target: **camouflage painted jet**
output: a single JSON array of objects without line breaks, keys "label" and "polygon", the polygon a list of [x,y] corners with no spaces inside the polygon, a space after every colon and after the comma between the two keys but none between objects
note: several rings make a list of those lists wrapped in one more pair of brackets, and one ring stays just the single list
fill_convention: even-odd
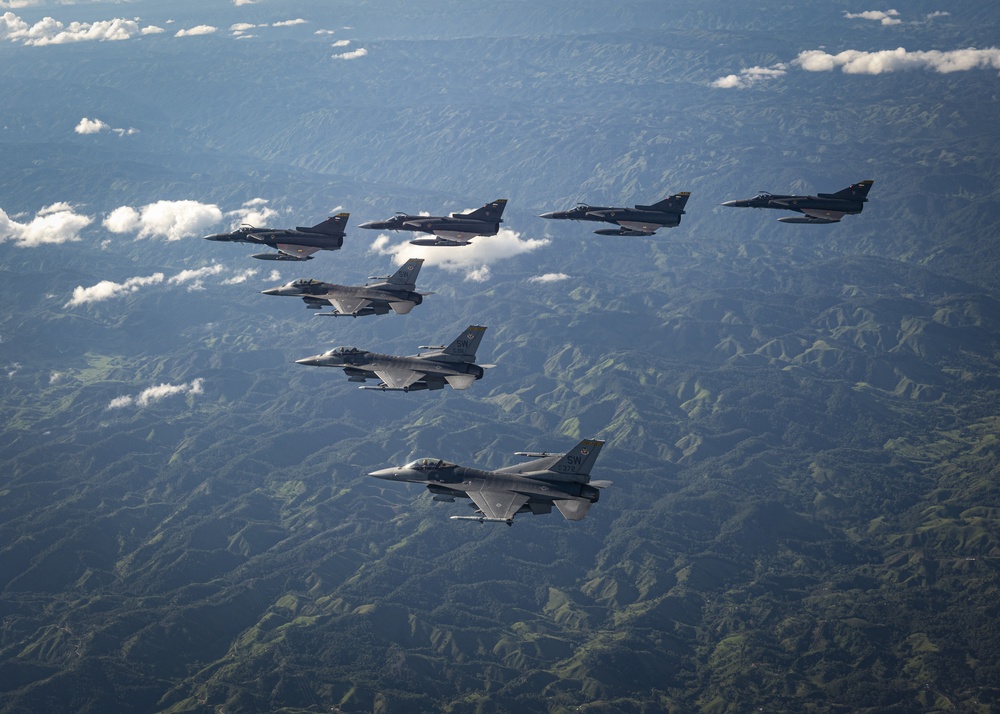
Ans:
[{"label": "camouflage painted jet", "polygon": [[583,520],[593,503],[599,500],[600,490],[611,485],[611,481],[590,480],[590,473],[605,441],[586,438],[566,454],[516,452],[534,460],[492,471],[463,466],[433,458],[420,458],[401,467],[388,468],[371,472],[370,476],[386,480],[425,484],[436,501],[454,502],[455,498],[470,498],[477,514],[472,516],[450,516],[454,520],[512,523],[514,516],[521,513],[548,514],[554,505],[567,520]]},{"label": "camouflage painted jet", "polygon": [[320,250],[337,250],[342,247],[345,234],[344,229],[350,214],[345,212],[332,217],[313,227],[298,227],[291,229],[256,228],[248,225],[242,225],[237,231],[206,236],[205,239],[214,241],[248,243],[276,248],[279,252],[255,254],[251,257],[264,260],[293,261],[311,260],[312,254]]},{"label": "camouflage painted jet", "polygon": [[873,180],[865,180],[832,194],[820,193],[816,196],[780,195],[761,192],[755,197],[750,199],[726,201],[720,205],[731,207],[747,207],[780,209],[794,211],[804,215],[779,218],[778,222],[806,224],[829,224],[839,222],[843,216],[861,213],[868,194],[873,184]]},{"label": "camouflage painted jet", "polygon": [[433,293],[416,293],[415,282],[424,261],[418,258],[408,259],[393,275],[381,277],[371,276],[365,286],[349,286],[327,283],[311,279],[297,279],[282,286],[263,290],[261,294],[301,297],[308,309],[319,309],[332,304],[334,311],[316,314],[324,316],[350,316],[385,315],[391,310],[398,314],[408,314],[413,307],[422,303],[422,297]]},{"label": "camouflage painted jet", "polygon": [[637,205],[632,208],[593,206],[578,204],[575,208],[565,211],[558,211],[540,214],[542,218],[551,219],[578,220],[603,222],[616,224],[621,227],[614,229],[604,229],[593,231],[598,235],[621,236],[652,236],[660,227],[678,227],[686,204],[690,196],[690,192],[680,192],[651,205]]},{"label": "camouflage painted jet", "polygon": [[405,357],[380,354],[351,347],[338,347],[319,355],[298,360],[297,363],[312,366],[335,367],[343,369],[350,381],[362,382],[378,377],[382,382],[376,386],[362,386],[361,389],[375,389],[383,391],[398,391],[439,390],[448,384],[454,389],[465,390],[484,375],[484,370],[495,365],[478,365],[474,363],[478,347],[487,327],[471,325],[448,346],[419,346],[431,351]]},{"label": "camouflage painted jet", "polygon": [[409,231],[434,234],[436,238],[411,240],[411,244],[423,246],[466,246],[473,237],[497,235],[508,199],[497,199],[478,209],[465,213],[452,213],[448,216],[416,216],[403,213],[398,213],[393,217],[384,221],[372,221],[360,224],[359,228],[378,230]]}]

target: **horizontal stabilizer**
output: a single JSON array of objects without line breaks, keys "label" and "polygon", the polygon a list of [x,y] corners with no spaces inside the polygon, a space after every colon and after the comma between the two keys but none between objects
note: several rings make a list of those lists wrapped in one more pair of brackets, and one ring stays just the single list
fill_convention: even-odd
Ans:
[{"label": "horizontal stabilizer", "polygon": [[587,514],[592,503],[585,500],[566,499],[564,500],[555,500],[554,504],[566,520],[582,520]]},{"label": "horizontal stabilizer", "polygon": [[395,313],[400,314],[408,314],[416,304],[413,302],[407,301],[389,302],[390,306]]}]

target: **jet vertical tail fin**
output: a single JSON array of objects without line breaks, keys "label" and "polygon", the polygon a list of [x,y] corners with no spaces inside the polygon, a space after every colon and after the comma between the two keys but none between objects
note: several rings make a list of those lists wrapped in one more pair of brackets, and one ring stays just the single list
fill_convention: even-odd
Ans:
[{"label": "jet vertical tail fin", "polygon": [[345,211],[327,219],[313,227],[296,227],[298,231],[313,233],[321,233],[329,235],[343,237],[345,234],[346,225],[350,214]]},{"label": "jet vertical tail fin", "polygon": [[388,283],[395,286],[404,286],[414,290],[416,281],[424,260],[420,258],[411,258],[406,261],[395,273],[387,278]]},{"label": "jet vertical tail fin", "polygon": [[484,326],[470,325],[467,329],[448,346],[443,351],[444,354],[459,358],[463,361],[471,362],[475,360],[477,350],[487,328]]},{"label": "jet vertical tail fin", "polygon": [[508,199],[497,199],[480,208],[465,214],[460,214],[466,217],[484,221],[490,221],[498,223],[502,222],[502,216]]},{"label": "jet vertical tail fin", "polygon": [[835,193],[831,194],[817,194],[821,198],[832,198],[848,200],[863,201],[867,201],[867,196],[873,184],[873,180],[864,180]]},{"label": "jet vertical tail fin", "polygon": [[569,477],[574,481],[587,482],[592,468],[605,442],[602,440],[584,439],[546,470]]},{"label": "jet vertical tail fin", "polygon": [[669,212],[684,212],[684,208],[690,196],[690,192],[680,192],[651,205],[637,205],[636,208],[640,210],[651,210]]}]

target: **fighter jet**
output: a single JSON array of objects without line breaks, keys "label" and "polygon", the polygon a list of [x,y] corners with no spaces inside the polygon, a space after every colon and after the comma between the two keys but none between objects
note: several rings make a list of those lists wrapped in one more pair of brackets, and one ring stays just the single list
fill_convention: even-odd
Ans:
[{"label": "fighter jet", "polygon": [[477,349],[487,327],[471,325],[448,346],[419,346],[431,351],[404,357],[380,354],[351,347],[338,347],[319,355],[298,360],[298,364],[342,368],[350,381],[361,382],[377,377],[382,381],[378,386],[361,386],[360,389],[375,389],[385,391],[410,391],[442,389],[446,383],[456,390],[465,390],[484,375],[484,370],[496,365],[478,365],[474,363]]},{"label": "fighter jet", "polygon": [[359,228],[379,230],[410,231],[434,234],[436,238],[411,240],[410,244],[424,246],[466,246],[475,236],[490,236],[498,233],[507,199],[497,199],[478,209],[465,213],[452,213],[448,216],[415,216],[399,212],[393,217],[384,221],[372,221],[359,224]]},{"label": "fighter jet", "polygon": [[542,218],[594,221],[617,224],[620,228],[595,230],[595,234],[614,236],[651,236],[661,227],[678,227],[690,192],[680,192],[651,205],[637,204],[633,208],[593,206],[580,203],[575,208],[565,211],[558,211],[540,214]]},{"label": "fighter jet", "polygon": [[415,283],[424,259],[411,258],[391,276],[371,276],[365,286],[358,287],[333,284],[311,279],[297,279],[282,286],[260,291],[266,295],[272,295],[301,297],[308,309],[320,309],[329,304],[334,307],[334,311],[317,313],[317,316],[350,316],[385,315],[391,310],[398,314],[408,314],[414,306],[422,303],[422,297],[433,293],[416,293]]},{"label": "fighter jet", "polygon": [[492,471],[462,466],[435,458],[420,458],[401,467],[388,468],[371,472],[370,476],[386,480],[425,484],[436,501],[453,502],[457,498],[470,498],[477,514],[472,516],[452,515],[451,519],[512,524],[514,516],[521,513],[548,514],[554,505],[567,520],[583,520],[593,503],[599,500],[600,490],[611,485],[612,481],[590,480],[590,473],[605,441],[586,438],[566,454],[516,452],[534,460]]},{"label": "fighter jet", "polygon": [[778,195],[761,191],[756,197],[749,199],[727,201],[720,205],[731,207],[747,207],[780,209],[794,211],[804,215],[779,218],[778,222],[808,224],[829,224],[839,222],[843,216],[861,213],[868,194],[873,184],[873,180],[865,180],[832,194],[820,193],[816,196],[788,195]]},{"label": "fighter jet", "polygon": [[296,261],[310,260],[313,253],[322,250],[337,250],[342,247],[345,234],[344,229],[350,214],[345,212],[332,217],[313,227],[298,227],[291,229],[256,228],[245,224],[236,231],[206,236],[205,240],[247,243],[277,248],[278,253],[262,253],[251,256],[263,260]]}]

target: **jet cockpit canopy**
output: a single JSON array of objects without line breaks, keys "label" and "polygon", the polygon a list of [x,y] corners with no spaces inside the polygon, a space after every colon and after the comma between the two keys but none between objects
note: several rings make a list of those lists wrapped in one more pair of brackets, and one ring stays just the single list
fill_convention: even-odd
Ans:
[{"label": "jet cockpit canopy", "polygon": [[449,468],[454,468],[456,464],[439,459],[433,458],[420,458],[408,463],[404,468],[420,471],[428,471]]}]

